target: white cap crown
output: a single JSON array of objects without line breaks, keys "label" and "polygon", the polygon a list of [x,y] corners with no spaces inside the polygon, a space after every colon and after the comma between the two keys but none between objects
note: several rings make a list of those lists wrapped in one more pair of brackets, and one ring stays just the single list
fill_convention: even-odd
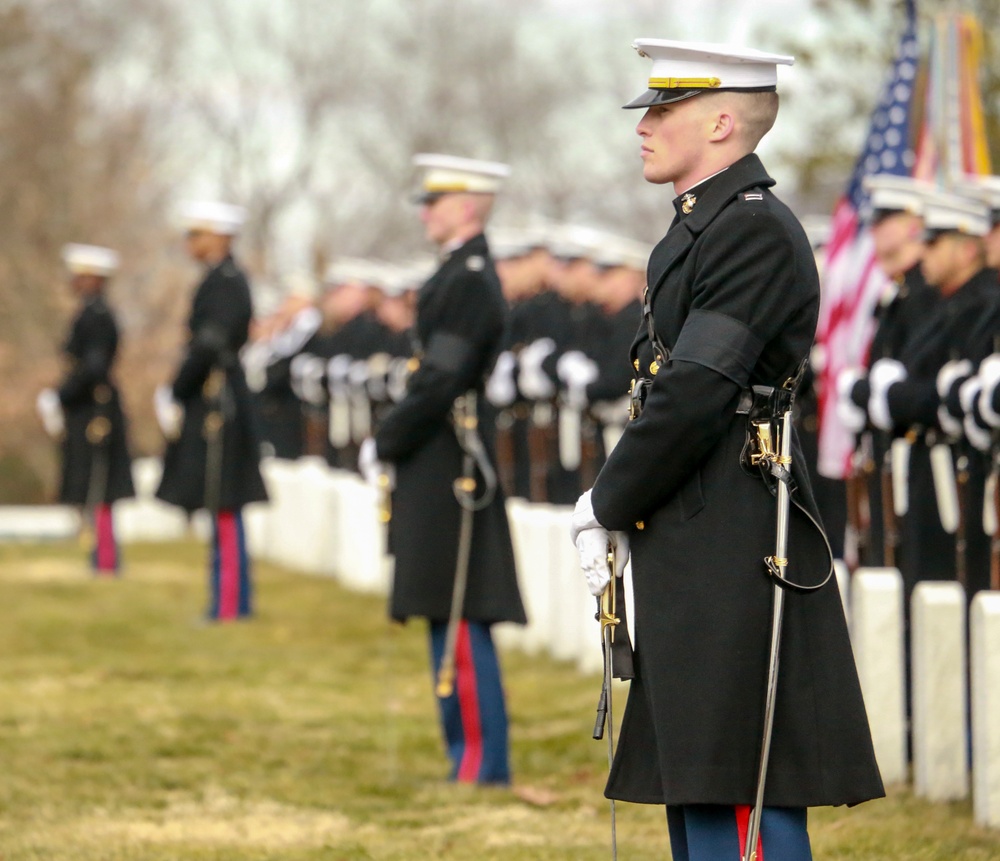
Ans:
[{"label": "white cap crown", "polygon": [[503,182],[510,174],[509,166],[502,163],[478,160],[439,154],[422,153],[414,156],[412,164],[422,172],[419,184],[418,199],[422,200],[434,195],[449,193],[472,193],[495,194],[500,190]]},{"label": "white cap crown", "polygon": [[955,232],[975,237],[985,236],[990,230],[989,210],[986,204],[968,196],[947,191],[938,191],[926,199],[924,207],[924,229],[929,232]]},{"label": "white cap crown", "polygon": [[180,220],[184,229],[190,231],[199,230],[223,236],[234,236],[238,233],[246,218],[246,210],[241,206],[218,201],[189,201],[182,205],[180,211]]},{"label": "white cap crown", "polygon": [[119,255],[116,251],[104,247],[74,243],[70,243],[63,247],[61,256],[68,271],[75,275],[95,275],[107,278],[118,270],[120,260]]}]

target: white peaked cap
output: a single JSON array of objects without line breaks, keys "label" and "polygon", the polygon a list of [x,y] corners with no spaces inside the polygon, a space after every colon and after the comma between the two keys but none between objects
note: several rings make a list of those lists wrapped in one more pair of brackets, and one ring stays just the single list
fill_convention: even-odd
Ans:
[{"label": "white peaked cap", "polygon": [[334,260],[326,269],[323,280],[327,286],[337,286],[352,283],[359,283],[371,286],[375,284],[379,276],[379,264],[371,260],[351,257],[342,257]]},{"label": "white peaked cap", "polygon": [[246,211],[242,206],[216,201],[190,201],[183,204],[180,209],[180,220],[185,230],[200,230],[224,236],[233,236],[238,233],[246,218]]},{"label": "white peaked cap", "polygon": [[107,277],[115,273],[119,266],[120,258],[117,252],[108,248],[90,245],[71,243],[63,247],[61,256],[66,267],[72,274],[81,275],[94,275]]},{"label": "white peaked cap", "polygon": [[498,192],[503,182],[510,174],[509,166],[498,162],[482,161],[447,155],[422,153],[414,156],[413,163],[422,173],[419,183],[418,201],[432,195],[456,192],[494,194]]},{"label": "white peaked cap", "polygon": [[525,256],[531,253],[534,249],[545,247],[545,242],[540,231],[522,228],[496,228],[489,230],[488,237],[490,252],[492,257],[497,260],[506,260]]},{"label": "white peaked cap", "polygon": [[607,268],[624,267],[645,272],[653,246],[630,239],[608,234],[602,239],[599,247],[594,257],[594,262],[601,267]]},{"label": "white peaked cap", "polygon": [[956,183],[956,191],[984,202],[992,211],[992,219],[994,224],[1000,222],[1000,176],[990,175],[966,175],[963,179]]},{"label": "white peaked cap", "polygon": [[373,261],[370,285],[386,296],[391,297],[399,296],[418,286],[413,284],[408,271],[402,267],[391,263]]},{"label": "white peaked cap", "polygon": [[930,232],[956,232],[976,237],[985,236],[990,230],[989,209],[985,203],[969,196],[947,191],[939,191],[927,197],[924,206],[924,229]]},{"label": "white peaked cap", "polygon": [[650,89],[623,107],[638,108],[678,101],[710,90],[775,90],[777,85],[777,65],[793,65],[794,57],[763,52],[755,49],[717,43],[688,42],[640,37],[631,44],[640,56],[653,60],[647,84]]},{"label": "white peaked cap", "polygon": [[938,192],[937,187],[931,183],[915,179],[909,176],[890,174],[871,174],[862,179],[862,187],[869,196],[869,207],[872,212],[902,212],[922,216],[926,200]]},{"label": "white peaked cap", "polygon": [[550,231],[546,239],[546,246],[551,254],[555,257],[569,260],[581,258],[594,261],[603,246],[608,234],[593,228],[581,225],[572,225],[566,224],[557,226]]}]

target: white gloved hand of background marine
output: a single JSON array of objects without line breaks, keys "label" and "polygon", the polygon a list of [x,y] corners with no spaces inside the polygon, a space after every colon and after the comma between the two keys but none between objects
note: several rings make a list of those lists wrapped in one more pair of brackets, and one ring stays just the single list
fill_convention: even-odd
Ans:
[{"label": "white gloved hand of background marine", "polygon": [[154,410],[157,422],[166,440],[175,440],[180,434],[184,418],[184,407],[174,399],[171,387],[164,385],[159,385],[154,392]]},{"label": "white gloved hand of background marine", "polygon": [[58,393],[54,389],[46,388],[41,391],[37,397],[36,408],[47,434],[55,439],[61,437],[65,431],[65,423],[64,414]]},{"label": "white gloved hand of background marine", "polygon": [[611,531],[602,526],[597,520],[593,512],[590,489],[579,498],[572,517],[571,536],[577,548],[583,572],[590,592],[595,596],[600,596],[611,580],[608,558],[609,547],[615,551],[615,576],[621,577],[629,558],[629,544],[627,534],[621,531]]},{"label": "white gloved hand of background marine", "polygon": [[381,489],[380,480],[381,476],[387,476],[389,483],[389,489],[395,489],[395,469],[391,463],[385,463],[379,460],[376,443],[372,437],[364,439],[359,449],[358,466],[362,476],[368,485],[376,489]]}]

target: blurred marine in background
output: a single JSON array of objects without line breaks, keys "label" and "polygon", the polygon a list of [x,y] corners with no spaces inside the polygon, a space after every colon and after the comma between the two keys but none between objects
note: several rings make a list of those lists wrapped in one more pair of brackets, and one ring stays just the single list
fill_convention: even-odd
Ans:
[{"label": "blurred marine in background", "polygon": [[440,155],[422,155],[414,160],[422,175],[419,199],[426,237],[440,249],[440,268],[419,290],[414,337],[414,361],[403,398],[384,416],[373,438],[363,444],[358,465],[368,481],[376,485],[383,478],[394,484],[389,546],[395,557],[395,575],[390,602],[390,616],[401,621],[413,616],[428,618],[441,721],[454,781],[501,785],[510,782],[507,716],[499,665],[490,630],[494,622],[526,622],[518,586],[502,488],[497,487],[492,434],[483,419],[483,385],[501,345],[507,310],[483,231],[507,166]]},{"label": "blurred marine in background", "polygon": [[95,573],[111,576],[119,571],[120,559],[113,526],[112,503],[134,495],[125,421],[117,388],[112,378],[112,369],[118,349],[118,326],[104,295],[109,278],[118,270],[119,256],[115,251],[98,246],[71,244],[63,249],[63,259],[70,276],[70,286],[81,303],[63,350],[68,369],[57,389],[45,389],[38,397],[38,410],[47,432],[62,443],[62,476],[59,498],[61,503],[82,506],[94,536],[92,563]]},{"label": "blurred marine in background", "polygon": [[189,338],[184,356],[171,385],[156,391],[157,416],[168,442],[158,497],[189,512],[206,508],[212,519],[212,545],[209,577],[210,597],[207,619],[223,621],[250,616],[253,610],[251,570],[242,515],[242,506],[268,498],[259,468],[260,442],[259,425],[239,355],[248,338],[253,309],[247,278],[232,256],[232,243],[245,217],[241,207],[215,202],[201,202],[188,204],[183,211],[188,255],[207,269],[195,293],[188,322]]}]

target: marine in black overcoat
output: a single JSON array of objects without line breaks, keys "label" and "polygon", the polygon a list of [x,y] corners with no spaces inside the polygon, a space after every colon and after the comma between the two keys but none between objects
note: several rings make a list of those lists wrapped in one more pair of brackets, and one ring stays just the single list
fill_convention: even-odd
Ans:
[{"label": "marine in black overcoat", "polygon": [[[947,440],[938,423],[938,408],[941,402],[937,387],[937,374],[944,364],[952,359],[969,358],[975,367],[992,349],[989,321],[995,321],[998,302],[997,271],[985,268],[949,296],[940,299],[935,310],[915,332],[898,358],[906,368],[907,378],[889,388],[886,401],[897,435],[911,429],[921,432],[910,453],[909,476],[909,509],[903,521],[904,561],[901,569],[904,580],[904,594],[907,601],[916,584],[925,580],[954,578],[956,569],[955,536],[944,531],[940,521],[931,467],[929,446]],[[979,572],[975,579],[977,586],[984,584],[988,570],[988,541],[981,527],[981,517],[986,469],[980,458],[972,456],[970,460],[971,471],[966,487],[967,499],[968,571]]]},{"label": "marine in black overcoat", "polygon": [[[97,294],[85,299],[71,326],[69,336],[63,349],[69,368],[57,391],[65,418],[65,433],[62,443],[62,475],[59,499],[61,503],[78,505],[108,503],[134,495],[126,423],[117,389],[111,375],[118,348],[118,330],[114,316],[103,295]],[[93,469],[103,459],[106,463],[106,482],[98,474],[92,486]],[[109,429],[105,436],[99,432],[102,425]]]},{"label": "marine in black overcoat", "polygon": [[219,509],[236,509],[267,497],[259,466],[261,437],[259,422],[238,354],[247,340],[252,314],[251,295],[246,277],[230,255],[209,270],[195,293],[188,324],[190,334],[185,356],[172,383],[173,398],[184,408],[183,424],[178,438],[169,443],[165,452],[163,477],[156,496],[189,512],[206,506],[206,471],[207,449],[205,423],[212,406],[209,378],[214,371],[223,372],[225,383],[222,401],[226,406],[222,446],[223,452],[218,491]]},{"label": "marine in black overcoat", "polygon": [[[796,218],[768,191],[773,182],[753,153],[693,189],[698,200],[688,215],[676,200],[677,216],[650,258],[647,280],[656,334],[671,353],[656,373],[641,416],[629,424],[598,478],[592,497],[594,513],[604,527],[629,533],[633,568],[637,678],[633,680],[607,793],[611,797],[643,803],[753,805],[763,721],[773,587],[762,560],[775,551],[776,503],[760,477],[742,470],[739,457],[746,437],[746,416],[736,414],[741,392],[750,384],[780,386],[796,375],[812,344],[819,306],[818,278],[810,245]],[[883,794],[838,588],[834,578],[810,594],[787,592],[774,729],[764,804],[794,807],[857,803]],[[823,535],[797,507],[791,509],[787,576],[800,583],[819,584],[827,575],[830,562]],[[817,516],[797,443],[793,455],[797,502]],[[650,376],[655,353],[644,329],[632,347],[641,375]]]},{"label": "marine in black overcoat", "polygon": [[[499,348],[506,318],[506,306],[484,236],[478,235],[448,255],[439,269],[420,290],[417,311],[416,336],[422,352],[419,368],[410,376],[406,395],[385,417],[375,435],[378,458],[395,464],[396,488],[393,495],[390,545],[396,559],[389,614],[400,621],[415,615],[439,622],[448,621],[456,564],[461,510],[453,492],[453,481],[461,475],[463,456],[450,418],[455,398],[473,389],[478,395],[480,433],[494,464],[493,443],[488,423],[483,421],[483,385]],[[502,621],[525,622],[526,618],[518,587],[503,495],[499,488],[491,503],[475,514],[463,619],[487,624]]]},{"label": "marine in black overcoat", "polygon": [[[938,291],[926,283],[918,264],[905,272],[892,294],[876,311],[876,330],[869,348],[869,366],[880,358],[900,358],[913,336],[920,331],[933,316],[940,297]],[[870,431],[872,435],[872,456],[875,468],[867,483],[871,513],[871,546],[864,564],[878,566],[884,564],[884,526],[882,506],[881,470],[892,440],[892,435],[876,428]],[[896,560],[896,567],[903,568],[904,564],[901,553]],[[867,392],[866,381],[860,387]],[[865,406],[868,394],[863,394]]]}]

